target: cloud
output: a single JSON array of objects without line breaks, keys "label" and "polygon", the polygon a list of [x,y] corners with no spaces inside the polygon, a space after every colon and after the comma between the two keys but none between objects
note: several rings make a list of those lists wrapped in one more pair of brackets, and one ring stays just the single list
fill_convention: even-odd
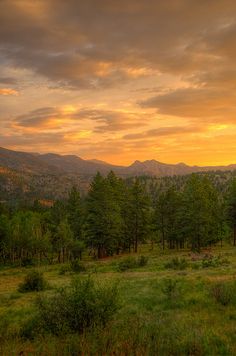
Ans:
[{"label": "cloud", "polygon": [[160,114],[178,116],[178,117],[195,118],[201,118],[204,120],[210,117],[210,121],[218,121],[217,118],[221,121],[226,122],[234,122],[236,115],[236,97],[234,92],[228,92],[227,89],[222,88],[221,90],[214,88],[202,87],[204,88],[187,88],[171,91],[163,95],[159,95],[152,97],[140,102],[141,107],[150,108],[156,108]]},{"label": "cloud", "polygon": [[145,115],[139,113],[129,112],[123,112],[119,110],[107,110],[83,108],[79,109],[73,107],[68,109],[67,107],[46,107],[37,109],[25,114],[17,116],[14,121],[14,125],[17,127],[27,128],[48,129],[48,128],[59,129],[66,126],[79,124],[85,121],[89,121],[93,123],[93,131],[98,133],[115,132],[145,126],[148,121],[148,117],[145,121]]},{"label": "cloud", "polygon": [[33,150],[77,152],[93,158],[95,151],[98,158],[116,161],[120,157],[120,161],[134,158],[137,151],[141,158],[162,155],[163,159],[175,157],[178,153],[189,159],[188,150],[192,152],[193,161],[205,152],[208,143],[214,141],[212,158],[217,141],[225,152],[225,160],[229,155],[229,143],[232,148],[232,154],[236,154],[231,135],[235,131],[236,113],[236,71],[235,67],[236,47],[236,2],[231,0],[218,1],[174,0],[159,1],[155,0],[88,0],[84,1],[46,0],[37,1],[27,0],[1,0],[0,5],[0,46],[1,144]]},{"label": "cloud", "polygon": [[200,132],[205,131],[205,129],[201,127],[191,126],[170,126],[166,127],[161,127],[156,129],[152,129],[141,133],[129,134],[124,136],[123,138],[127,140],[132,140],[149,138],[153,138],[153,137],[157,138],[163,136],[180,135],[192,133],[196,134],[196,133]]},{"label": "cloud", "polygon": [[200,3],[193,0],[178,0],[162,2],[141,0],[121,1],[117,4],[116,0],[89,0],[85,2],[73,0],[66,2],[62,0],[46,0],[38,2],[33,2],[29,0],[5,0],[0,3],[0,40],[2,44],[2,54],[17,67],[30,68],[35,72],[43,75],[50,79],[72,87],[98,87],[111,86],[142,76],[147,76],[154,71],[170,73],[177,75],[191,75],[209,69],[220,61],[232,60],[235,54],[234,48],[235,30],[234,15],[236,8],[235,2],[228,0],[222,2],[208,0]]},{"label": "cloud", "polygon": [[0,88],[0,95],[5,96],[15,95],[19,95],[19,92],[16,90],[8,88]]},{"label": "cloud", "polygon": [[17,80],[15,78],[9,77],[0,77],[0,85],[10,84],[11,85],[17,84]]}]

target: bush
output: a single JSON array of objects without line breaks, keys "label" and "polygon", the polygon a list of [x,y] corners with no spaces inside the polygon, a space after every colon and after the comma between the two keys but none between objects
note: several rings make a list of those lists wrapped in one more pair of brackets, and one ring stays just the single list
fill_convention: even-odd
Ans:
[{"label": "bush", "polygon": [[118,271],[123,272],[129,269],[135,268],[142,267],[146,265],[147,265],[148,261],[148,257],[140,255],[137,259],[134,257],[128,256],[130,257],[125,258],[118,262],[118,266],[117,267]]},{"label": "bush", "polygon": [[71,288],[63,289],[59,290],[55,295],[46,299],[42,297],[38,297],[36,304],[38,312],[38,318],[40,325],[43,330],[57,335],[63,333],[75,332],[82,333],[85,329],[92,328],[96,326],[104,326],[112,318],[118,307],[118,294],[117,285],[96,285],[92,279],[89,278],[85,280],[76,280],[72,282]]},{"label": "bush", "polygon": [[137,267],[137,262],[135,258],[133,257],[128,257],[126,258],[125,258],[118,262],[118,266],[117,267],[118,271],[122,272],[127,270],[130,269]]},{"label": "bush", "polygon": [[35,263],[33,259],[29,257],[24,257],[26,258],[23,258],[21,262],[21,266],[24,267],[33,266]]},{"label": "bush", "polygon": [[221,305],[225,306],[231,303],[233,299],[234,295],[234,289],[232,285],[222,282],[216,282],[211,288],[211,294],[217,303],[221,304]]},{"label": "bush", "polygon": [[146,256],[141,255],[141,256],[138,257],[137,262],[137,266],[142,267],[147,265],[148,261],[148,257]]},{"label": "bush", "polygon": [[18,289],[20,293],[21,292],[41,291],[45,289],[46,289],[48,285],[43,276],[43,274],[38,271],[30,271],[26,276],[23,282],[23,283],[20,284]]},{"label": "bush", "polygon": [[75,259],[71,261],[70,266],[72,271],[76,273],[80,272],[84,272],[86,269],[83,263],[78,259]]},{"label": "bush", "polygon": [[206,268],[213,267],[211,268],[218,267],[224,265],[228,265],[229,263],[230,262],[226,259],[223,259],[220,255],[215,257],[213,256],[205,256],[205,257],[202,261],[202,268]]},{"label": "bush", "polygon": [[168,278],[163,280],[162,289],[163,294],[165,295],[168,301],[172,301],[176,300],[180,297],[181,293],[181,287],[179,281],[176,279],[175,279]]},{"label": "bush", "polygon": [[188,262],[185,258],[181,258],[175,257],[170,260],[171,261],[166,262],[164,266],[166,267],[164,268],[178,270],[183,270],[187,268],[188,266]]},{"label": "bush", "polygon": [[61,266],[58,273],[60,274],[58,275],[65,275],[66,273],[71,271],[71,266],[67,264],[65,264]]}]

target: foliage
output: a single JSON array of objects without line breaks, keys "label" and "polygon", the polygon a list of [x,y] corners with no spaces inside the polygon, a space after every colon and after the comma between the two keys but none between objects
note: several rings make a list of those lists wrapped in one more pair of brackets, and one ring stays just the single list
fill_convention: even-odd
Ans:
[{"label": "foliage", "polygon": [[165,268],[170,269],[179,270],[183,270],[187,268],[189,264],[187,260],[184,258],[175,257],[168,261],[164,264]]},{"label": "foliage", "polygon": [[211,288],[211,294],[213,298],[214,298],[216,302],[224,306],[226,306],[231,303],[235,295],[236,290],[235,286],[225,282],[216,282]]},{"label": "foliage", "polygon": [[78,259],[74,259],[76,260],[72,260],[70,264],[70,267],[72,271],[76,273],[80,272],[84,272],[86,270],[85,265]]},{"label": "foliage", "polygon": [[108,321],[112,318],[118,308],[118,290],[116,284],[106,285],[96,285],[94,281],[90,278],[83,280],[74,280],[72,283],[70,288],[65,288],[58,290],[56,294],[50,297],[39,297],[37,300],[38,319],[42,329],[45,331],[55,334],[59,334],[65,332],[75,332],[82,333],[84,330],[92,328],[96,326],[104,327]]},{"label": "foliage", "polygon": [[177,279],[176,279],[167,278],[162,281],[162,291],[168,301],[173,302],[173,301],[177,301],[181,295],[181,284],[179,280]]},{"label": "foliage", "polygon": [[48,285],[43,276],[43,274],[38,271],[34,270],[31,270],[26,276],[23,282],[23,283],[20,284],[18,289],[20,293],[21,292],[24,293],[24,292],[39,291],[45,290],[48,286]]},{"label": "foliage", "polygon": [[202,262],[201,264],[203,268],[216,267],[218,267],[222,265],[228,265],[229,263],[229,262],[226,258],[222,258],[220,255],[216,256],[209,255],[211,256],[206,255],[202,260]]},{"label": "foliage", "polygon": [[130,269],[146,266],[148,262],[148,257],[146,256],[142,256],[142,255],[137,258],[129,256],[130,257],[124,258],[118,262],[117,267],[118,271],[123,272]]}]

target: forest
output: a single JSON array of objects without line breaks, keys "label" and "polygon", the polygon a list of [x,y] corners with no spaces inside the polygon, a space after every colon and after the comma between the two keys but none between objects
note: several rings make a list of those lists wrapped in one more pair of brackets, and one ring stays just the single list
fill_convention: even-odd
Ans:
[{"label": "forest", "polygon": [[69,190],[66,199],[57,200],[51,205],[43,204],[42,200],[1,204],[0,227],[0,354],[5,355],[150,355],[176,356],[187,355],[235,355],[236,285],[235,279],[236,257],[236,181],[234,177],[225,181],[222,174],[194,174],[187,176],[165,177],[161,180],[146,176],[123,179],[110,172],[106,177],[98,173],[92,180],[87,194],[81,194],[76,186]]},{"label": "forest", "polygon": [[193,174],[187,177],[181,186],[177,186],[178,179],[171,178],[171,182],[163,186],[152,184],[144,177],[123,180],[111,172],[105,178],[98,172],[92,181],[87,195],[81,197],[78,189],[74,187],[69,191],[67,199],[55,201],[52,207],[45,207],[35,200],[32,206],[27,206],[11,208],[6,205],[0,205],[0,260],[2,264],[9,263],[23,265],[45,262],[51,263],[56,262],[62,263],[69,260],[82,259],[84,253],[88,253],[92,258],[97,259],[129,252],[137,252],[140,245],[144,243],[161,244],[162,248],[177,249],[187,248],[200,252],[202,248],[232,240],[234,247],[236,243],[236,179],[230,180],[223,192],[218,189],[207,175]]}]

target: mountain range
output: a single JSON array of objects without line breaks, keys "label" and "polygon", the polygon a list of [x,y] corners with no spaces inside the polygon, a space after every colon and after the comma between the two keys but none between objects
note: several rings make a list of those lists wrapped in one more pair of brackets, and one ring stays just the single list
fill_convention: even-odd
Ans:
[{"label": "mountain range", "polygon": [[168,164],[153,160],[147,160],[142,162],[137,160],[129,166],[122,166],[114,165],[98,160],[86,160],[74,155],[61,155],[52,153],[42,154],[36,153],[20,152],[2,148],[0,148],[0,168],[13,170],[23,174],[27,174],[40,175],[44,174],[63,175],[71,174],[83,177],[89,177],[95,175],[98,170],[101,174],[105,174],[112,170],[118,175],[124,177],[145,175],[161,177],[165,176],[182,175],[198,172],[215,171],[229,171],[236,170],[236,164],[232,164],[227,166],[206,166],[202,167],[198,166],[189,166],[183,163],[173,164]]}]

